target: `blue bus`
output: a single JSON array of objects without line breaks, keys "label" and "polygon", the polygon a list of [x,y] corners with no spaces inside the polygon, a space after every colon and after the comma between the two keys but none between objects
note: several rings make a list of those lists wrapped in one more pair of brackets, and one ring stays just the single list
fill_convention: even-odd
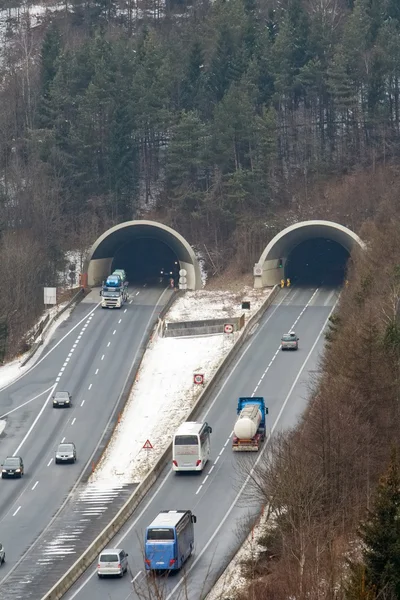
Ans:
[{"label": "blue bus", "polygon": [[146,529],[145,540],[145,568],[149,571],[166,571],[179,570],[192,553],[194,548],[194,529],[193,525],[197,520],[190,510],[163,510],[158,515]]}]

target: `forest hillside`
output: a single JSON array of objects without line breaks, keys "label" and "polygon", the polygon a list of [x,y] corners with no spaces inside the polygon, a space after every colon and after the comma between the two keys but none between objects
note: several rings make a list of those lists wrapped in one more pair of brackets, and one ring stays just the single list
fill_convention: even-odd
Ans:
[{"label": "forest hillside", "polygon": [[173,226],[197,248],[206,247],[216,271],[223,270],[230,259],[240,272],[249,270],[267,241],[282,227],[304,218],[332,218],[358,232],[363,222],[390,204],[396,212],[400,180],[396,164],[399,148],[400,4],[395,0],[178,0],[133,2],[129,0],[74,0],[42,8],[39,20],[29,5],[18,6],[9,1],[2,11],[0,62],[0,278],[15,281],[1,307],[0,322],[8,329],[7,353],[16,353],[20,339],[42,308],[42,285],[55,285],[66,249],[88,247],[105,228],[122,221],[146,215]]}]

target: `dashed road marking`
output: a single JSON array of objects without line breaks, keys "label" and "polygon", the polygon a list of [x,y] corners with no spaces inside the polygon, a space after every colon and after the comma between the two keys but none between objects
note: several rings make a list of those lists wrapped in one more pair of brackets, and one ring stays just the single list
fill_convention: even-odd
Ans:
[{"label": "dashed road marking", "polygon": [[13,514],[12,516],[16,516],[16,515],[19,511],[21,508],[21,506],[19,506]]},{"label": "dashed road marking", "polygon": [[124,313],[128,312],[127,311],[127,307],[125,310],[124,308]]},{"label": "dashed road marking", "polygon": [[36,481],[32,488],[31,487],[32,491],[37,487],[37,486],[39,482],[40,481]]},{"label": "dashed road marking", "polygon": [[122,319],[119,319],[118,324],[121,323]]},{"label": "dashed road marking", "polygon": [[210,475],[207,475],[202,482],[202,485],[204,485],[207,480],[209,476]]},{"label": "dashed road marking", "polygon": [[135,581],[139,576],[142,572],[143,571],[139,571],[131,581],[131,583],[135,582]]},{"label": "dashed road marking", "polygon": [[89,391],[92,387],[92,383],[91,383],[88,388]]},{"label": "dashed road marking", "polygon": [[196,492],[196,496],[198,494],[203,486],[202,484],[201,484]]},{"label": "dashed road marking", "polygon": [[85,400],[82,400],[81,404],[81,408],[84,404],[85,402]]},{"label": "dashed road marking", "polygon": [[115,329],[113,332],[113,335],[115,335],[116,331]]},{"label": "dashed road marking", "polygon": [[61,443],[64,443],[65,439],[65,437],[63,437],[63,440],[62,438]]},{"label": "dashed road marking", "polygon": [[217,463],[220,457],[219,455],[215,460],[214,463],[214,465]]},{"label": "dashed road marking", "polygon": [[103,361],[105,356],[104,353],[101,358],[101,361]]},{"label": "dashed road marking", "polygon": [[111,343],[112,342],[108,342],[107,347],[109,347]]},{"label": "dashed road marking", "polygon": [[72,426],[75,422],[76,420],[76,417],[74,417],[71,423]]},{"label": "dashed road marking", "polygon": [[98,367],[95,372],[95,375],[97,375],[99,371]]},{"label": "dashed road marking", "polygon": [[53,461],[53,458],[51,458],[47,465],[47,467],[49,467]]}]

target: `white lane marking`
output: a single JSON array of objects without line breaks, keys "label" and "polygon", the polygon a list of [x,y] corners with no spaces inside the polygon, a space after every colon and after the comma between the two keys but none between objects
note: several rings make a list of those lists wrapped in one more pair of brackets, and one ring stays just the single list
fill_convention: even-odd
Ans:
[{"label": "white lane marking", "polygon": [[91,383],[88,388],[89,391],[92,387],[92,383]]},{"label": "white lane marking", "polygon": [[215,465],[211,466],[210,471],[209,469],[209,474],[211,474],[212,470],[213,472],[214,466]]},{"label": "white lane marking", "polygon": [[95,372],[95,375],[97,375],[99,371],[98,367]]},{"label": "white lane marking", "polygon": [[64,443],[65,439],[65,437],[63,437],[63,440],[62,438],[61,443]]},{"label": "white lane marking", "polygon": [[72,348],[75,349],[77,345],[77,343],[75,342]]},{"label": "white lane marking", "polygon": [[210,475],[207,475],[202,482],[202,485],[204,485],[207,480],[209,476]]},{"label": "white lane marking", "polygon": [[55,381],[58,383],[60,379],[60,377],[57,377]]},{"label": "white lane marking", "polygon": [[[220,523],[215,530],[202,550],[197,554],[195,559],[185,574],[189,574],[195,567],[216,537],[234,508],[237,502],[248,485],[248,483],[253,476],[255,470],[262,457],[275,430],[279,422],[283,412],[302,373],[309,359],[326,328],[330,317],[334,310],[338,300],[337,300],[324,323],[316,339],[300,369],[282,405],[277,417],[265,442],[255,462],[241,487]],[[182,579],[172,590],[165,600],[170,600],[182,583]]]},{"label": "white lane marking", "polygon": [[37,487],[37,486],[39,482],[40,481],[36,481],[32,488],[31,487],[32,491]]},{"label": "white lane marking", "polygon": [[219,455],[215,460],[214,463],[214,467],[215,465],[218,461],[220,457]]},{"label": "white lane marking", "polygon": [[108,342],[107,347],[109,347],[111,343],[112,342]]},{"label": "white lane marking", "polygon": [[225,447],[228,445],[231,439],[230,436],[225,443],[224,446]]},{"label": "white lane marking", "polygon": [[82,400],[81,404],[81,408],[84,404],[85,402],[85,400]]},{"label": "white lane marking", "polygon": [[59,379],[60,378],[62,374],[62,372],[61,370],[58,374]]},{"label": "white lane marking", "polygon": [[74,417],[71,423],[71,426],[75,423],[76,419],[76,417]]},{"label": "white lane marking", "polygon": [[[16,379],[10,383],[0,389],[2,391],[13,385],[23,377],[24,377],[34,369],[50,355],[69,335],[87,319],[88,315],[86,315],[57,342],[52,348],[31,367]],[[88,314],[92,314],[98,307],[100,304],[99,302]]]},{"label": "white lane marking", "polygon": [[103,361],[105,356],[104,353],[101,358],[101,361]]},{"label": "white lane marking", "polygon": [[52,460],[51,458],[47,465],[47,467],[49,467],[53,461],[53,457]]},{"label": "white lane marking", "polygon": [[52,396],[53,393],[58,384],[56,383],[52,386],[51,390],[42,407],[23,439],[15,451],[13,455],[16,456],[18,455],[21,448],[27,439],[34,428],[40,417],[43,413],[46,408],[49,401]]},{"label": "white lane marking", "polygon": [[140,292],[138,292],[140,291],[136,292],[136,296],[139,295]]},{"label": "white lane marking", "polygon": [[0,416],[0,419],[4,419],[3,418],[25,406],[51,390],[52,390],[52,387],[45,389],[44,391],[18,406],[4,414]]},{"label": "white lane marking", "polygon": [[196,492],[196,496],[198,494],[203,486],[203,484],[201,484]]},{"label": "white lane marking", "polygon": [[82,335],[81,333],[79,336],[78,334],[77,341],[77,342],[81,339]]},{"label": "white lane marking", "polygon": [[63,373],[65,369],[65,366],[64,366],[60,369],[60,373]]},{"label": "white lane marking", "polygon": [[226,447],[223,447],[220,452],[218,456],[219,458],[221,456],[225,448]]},{"label": "white lane marking", "polygon": [[142,572],[143,571],[139,571],[131,581],[132,584],[139,576]]},{"label": "white lane marking", "polygon": [[324,303],[324,306],[328,306],[330,303],[335,293],[335,289],[334,291],[332,291],[330,295],[329,295],[327,299]]},{"label": "white lane marking", "polygon": [[122,319],[119,319],[118,324],[121,323]]},{"label": "white lane marking", "polygon": [[115,335],[116,331],[115,329],[113,332],[113,335]]},{"label": "white lane marking", "polygon": [[124,313],[128,312],[127,311],[127,307],[125,310],[124,308]]},{"label": "white lane marking", "polygon": [[67,357],[64,364],[66,366],[70,359],[71,358]]},{"label": "white lane marking", "polygon": [[21,508],[21,506],[19,506],[13,514],[12,516],[16,516],[16,515],[19,511]]},{"label": "white lane marking", "polygon": [[132,304],[133,300],[131,300],[130,299],[129,304]]}]

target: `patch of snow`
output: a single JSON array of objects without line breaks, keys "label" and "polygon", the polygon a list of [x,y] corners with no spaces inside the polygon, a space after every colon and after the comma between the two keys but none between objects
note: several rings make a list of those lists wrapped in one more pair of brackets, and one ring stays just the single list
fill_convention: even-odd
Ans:
[{"label": "patch of snow", "polygon": [[[31,359],[23,367],[22,364],[29,354],[29,351],[25,353],[16,359],[10,362],[0,366],[0,390],[13,382],[31,368],[41,355],[48,344],[59,325],[65,321],[70,315],[73,309],[72,308],[65,311],[61,316],[44,331],[42,335],[43,343]],[[39,324],[48,313],[53,317],[64,307],[66,303],[64,303],[46,310],[36,325],[32,328],[32,332],[37,328]],[[38,337],[36,341],[40,340]]]},{"label": "patch of snow", "polygon": [[2,419],[4,420],[0,420],[0,434],[4,431],[6,424],[6,420]]},{"label": "patch of snow", "polygon": [[203,287],[205,286],[208,278],[208,273],[206,267],[206,261],[205,261],[203,253],[199,250],[195,248],[194,250],[199,264],[202,281]]},{"label": "patch of snow", "polygon": [[[118,424],[107,448],[90,480],[111,489],[117,485],[133,483],[140,483],[169,445],[178,426],[186,419],[202,390],[202,386],[193,384],[193,374],[204,374],[206,384],[208,383],[226,355],[243,332],[243,330],[228,336],[221,334],[207,336],[159,338],[155,339],[146,350],[138,375]],[[187,294],[173,305],[165,319],[170,320],[171,313],[178,319],[188,318],[191,320],[201,318],[199,314],[209,317],[215,316],[221,301],[219,292],[196,292]],[[263,290],[258,303],[252,303],[252,314],[270,294],[271,290]],[[228,303],[229,294],[225,294],[223,309],[228,312],[237,310],[236,296],[233,306]],[[200,311],[199,293],[204,305],[209,305],[206,310]],[[148,439],[154,448],[149,450],[142,449]]]},{"label": "patch of snow", "polygon": [[[254,289],[246,286],[241,294],[225,291],[208,291],[204,290],[190,291],[176,301],[169,312],[165,320],[171,322],[193,320],[198,320],[239,316],[244,313],[251,316],[262,304],[271,291],[268,289]],[[241,308],[242,301],[250,301],[250,311]]]},{"label": "patch of snow", "polygon": [[225,598],[234,598],[236,593],[246,588],[247,581],[245,574],[245,567],[257,560],[261,552],[266,549],[260,542],[260,540],[267,530],[274,526],[274,520],[268,510],[262,513],[258,521],[241,547],[207,596],[205,600],[221,600]]}]

